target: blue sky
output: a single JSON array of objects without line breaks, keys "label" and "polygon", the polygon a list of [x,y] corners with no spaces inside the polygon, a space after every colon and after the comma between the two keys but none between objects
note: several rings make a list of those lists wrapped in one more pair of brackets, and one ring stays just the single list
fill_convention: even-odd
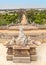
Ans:
[{"label": "blue sky", "polygon": [[46,0],[0,0],[0,9],[2,9],[6,8],[4,9],[8,8],[6,9],[11,8],[9,9],[14,8],[12,9],[17,8],[46,8]]}]

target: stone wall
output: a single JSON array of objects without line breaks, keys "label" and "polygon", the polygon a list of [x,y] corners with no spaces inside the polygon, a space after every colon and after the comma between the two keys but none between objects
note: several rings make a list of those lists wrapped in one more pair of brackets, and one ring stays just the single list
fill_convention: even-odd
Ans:
[{"label": "stone wall", "polygon": [[[46,41],[46,34],[42,34],[38,35],[40,34],[35,35],[34,33],[34,35],[32,34],[30,35],[31,39],[35,40]],[[10,39],[14,36],[16,39],[18,36],[14,34],[9,34],[11,33],[7,34],[9,33],[0,33],[0,38],[3,39]]]}]

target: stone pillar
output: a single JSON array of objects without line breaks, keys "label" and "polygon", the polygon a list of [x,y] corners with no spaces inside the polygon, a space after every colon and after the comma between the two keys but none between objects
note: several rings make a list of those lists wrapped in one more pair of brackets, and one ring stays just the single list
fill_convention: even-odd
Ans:
[{"label": "stone pillar", "polygon": [[8,47],[7,54],[9,55],[13,55],[13,48],[12,47]]},{"label": "stone pillar", "polygon": [[8,47],[7,54],[7,60],[11,60],[9,61],[13,60],[13,48],[12,47]]},{"label": "stone pillar", "polygon": [[37,60],[36,49],[37,48],[34,47],[30,48],[30,60],[32,61],[36,61]]}]

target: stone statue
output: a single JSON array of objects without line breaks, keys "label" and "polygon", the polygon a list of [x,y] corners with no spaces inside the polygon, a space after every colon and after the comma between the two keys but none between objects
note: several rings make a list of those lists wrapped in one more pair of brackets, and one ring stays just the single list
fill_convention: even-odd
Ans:
[{"label": "stone statue", "polygon": [[8,40],[7,46],[15,44],[15,38],[13,36],[12,38],[9,42]]},{"label": "stone statue", "polygon": [[20,28],[20,30],[18,38],[16,40],[16,44],[24,45],[27,44],[27,40],[28,42],[27,38],[24,33],[23,30],[22,26],[20,26],[19,30]]}]

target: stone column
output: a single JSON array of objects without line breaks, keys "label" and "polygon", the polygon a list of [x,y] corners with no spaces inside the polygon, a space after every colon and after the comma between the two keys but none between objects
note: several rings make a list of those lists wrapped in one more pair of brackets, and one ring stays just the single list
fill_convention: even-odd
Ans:
[{"label": "stone column", "polygon": [[9,61],[13,60],[13,48],[12,47],[8,47],[7,54],[7,60],[11,60]]},{"label": "stone column", "polygon": [[36,49],[37,48],[34,47],[30,48],[30,60],[32,61],[36,61],[37,60]]}]

